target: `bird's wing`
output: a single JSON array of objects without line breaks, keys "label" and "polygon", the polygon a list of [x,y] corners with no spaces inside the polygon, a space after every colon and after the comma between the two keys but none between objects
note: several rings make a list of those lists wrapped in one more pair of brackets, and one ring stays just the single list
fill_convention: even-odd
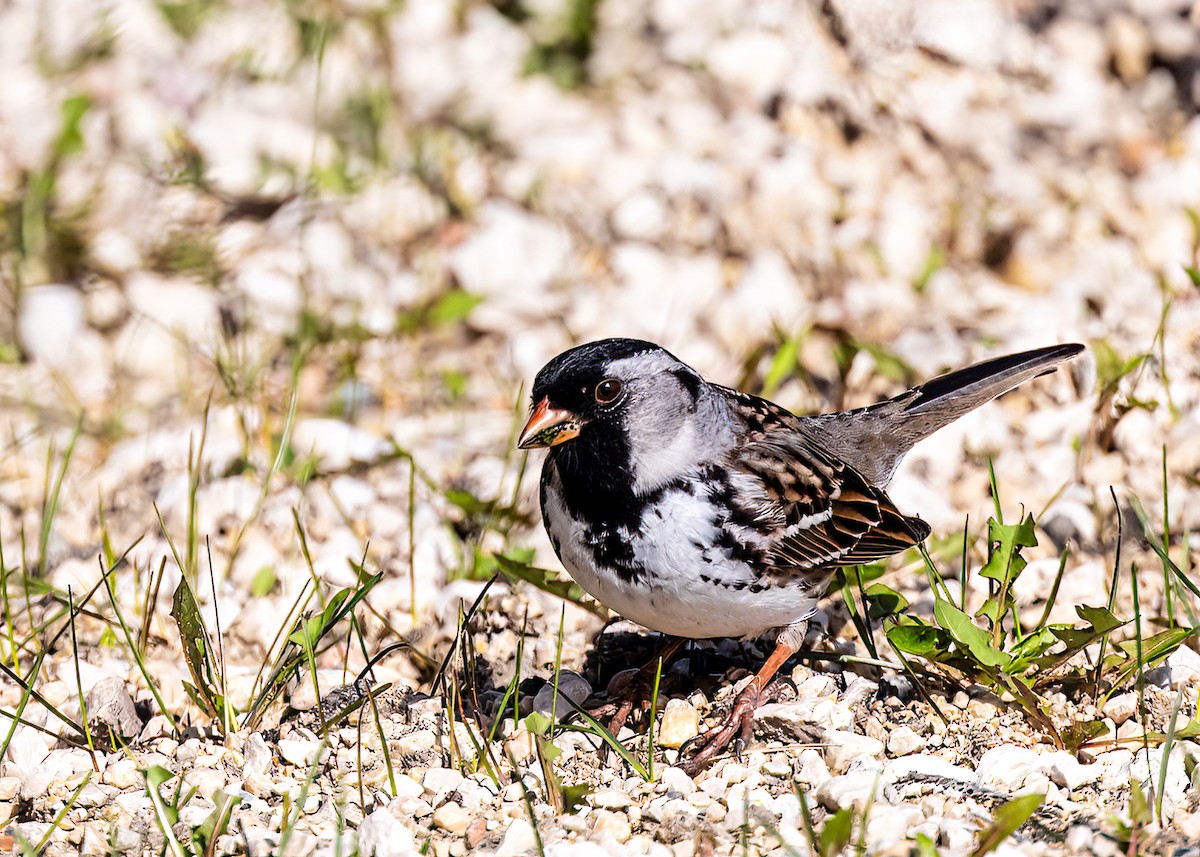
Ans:
[{"label": "bird's wing", "polygon": [[732,454],[728,463],[731,490],[725,499],[733,510],[725,527],[728,536],[751,551],[764,572],[783,577],[808,570],[853,565],[886,557],[921,542],[931,530],[921,519],[902,515],[883,491],[873,486],[853,468],[819,446],[810,436],[798,430],[798,417],[765,400],[728,390],[735,413],[744,420],[747,430],[743,441]]}]

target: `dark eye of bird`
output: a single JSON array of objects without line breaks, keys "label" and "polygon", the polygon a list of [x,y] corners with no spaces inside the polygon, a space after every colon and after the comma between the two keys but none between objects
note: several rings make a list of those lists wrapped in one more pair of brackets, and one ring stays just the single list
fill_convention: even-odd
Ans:
[{"label": "dark eye of bird", "polygon": [[621,382],[616,379],[611,378],[602,381],[597,386],[595,390],[595,398],[598,403],[603,405],[610,404],[616,400],[620,394],[622,389]]}]

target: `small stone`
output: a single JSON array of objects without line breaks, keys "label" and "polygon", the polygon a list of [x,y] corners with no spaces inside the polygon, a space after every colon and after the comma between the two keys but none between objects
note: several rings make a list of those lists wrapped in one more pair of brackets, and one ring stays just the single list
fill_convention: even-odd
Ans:
[{"label": "small stone", "polygon": [[880,780],[887,787],[914,777],[933,778],[969,783],[977,781],[975,773],[964,767],[957,766],[938,756],[923,754],[916,754],[895,759],[885,764]]},{"label": "small stone", "polygon": [[0,778],[0,801],[11,801],[19,794],[21,785],[21,778],[9,776]]},{"label": "small stone", "polygon": [[313,758],[322,746],[321,741],[301,739],[281,739],[277,745],[280,756],[294,766],[308,768],[313,762]]},{"label": "small stone", "polygon": [[438,802],[446,795],[459,787],[465,778],[458,771],[447,768],[431,768],[425,772],[422,782],[424,791],[435,795],[434,803]]},{"label": "small stone", "polygon": [[470,815],[462,806],[450,800],[434,810],[432,817],[433,824],[454,835],[461,835],[465,832],[470,821]]},{"label": "small stone", "polygon": [[1071,753],[1064,751],[1059,751],[1042,756],[1041,761],[1044,768],[1048,768],[1049,779],[1058,786],[1072,791],[1087,783],[1093,782],[1100,777],[1099,765],[1084,765]]},{"label": "small stone", "polygon": [[870,800],[879,778],[877,772],[862,770],[853,773],[831,777],[819,786],[816,791],[816,798],[821,805],[832,811],[851,806],[861,811]]},{"label": "small stone", "polygon": [[102,782],[123,791],[133,787],[142,785],[144,781],[137,764],[133,759],[122,758],[108,764],[103,773]]},{"label": "small stone", "polygon": [[1138,695],[1134,692],[1128,692],[1110,698],[1104,705],[1102,710],[1103,714],[1119,726],[1135,715],[1138,709]]},{"label": "small stone", "polygon": [[790,763],[783,759],[773,759],[763,764],[762,768],[763,772],[770,776],[781,778],[790,776],[792,772],[792,767]]},{"label": "small stone", "polygon": [[981,784],[1009,788],[1024,781],[1029,774],[1041,768],[1041,762],[1037,753],[1030,749],[1010,744],[994,747],[983,754],[976,767],[976,774]]},{"label": "small stone", "polygon": [[940,826],[940,844],[944,845],[948,853],[959,854],[969,853],[975,842],[978,826],[974,824],[961,819],[944,819]]},{"label": "small stone", "polygon": [[886,744],[888,752],[894,756],[904,756],[918,751],[924,747],[925,742],[914,730],[907,726],[900,726],[891,730],[888,735]]},{"label": "small stone", "polygon": [[844,773],[855,759],[864,756],[876,757],[882,754],[885,746],[879,740],[847,731],[830,730],[825,732],[824,738],[825,744],[824,748],[826,761],[833,773]]},{"label": "small stone", "polygon": [[102,807],[110,801],[116,790],[111,787],[106,787],[92,783],[90,783],[81,790],[76,798],[76,804],[81,807],[88,808]]},{"label": "small stone", "polygon": [[624,813],[600,810],[594,814],[593,831],[598,834],[606,834],[619,843],[625,843],[632,834],[631,826]]},{"label": "small stone", "polygon": [[952,704],[957,708],[962,709],[966,709],[970,701],[970,697],[963,691],[958,691],[952,699]]},{"label": "small stone", "polygon": [[849,730],[855,718],[849,707],[828,698],[802,698],[791,702],[781,703],[769,703],[762,706],[755,712],[755,725],[766,735],[784,740],[811,743],[819,741],[824,727],[840,730]]},{"label": "small stone", "polygon": [[496,852],[496,857],[520,857],[533,852],[536,847],[536,838],[533,830],[528,821],[523,818],[517,818],[510,823]]},{"label": "small stone", "polygon": [[117,677],[110,677],[99,681],[85,694],[90,727],[105,742],[118,743],[113,739],[122,738],[127,739],[138,735],[143,728],[143,724],[137,713],[132,699],[123,680]]},{"label": "small stone", "polygon": [[424,792],[424,787],[412,777],[398,772],[395,776],[395,798],[413,798],[420,797]]},{"label": "small stone", "polygon": [[274,761],[273,754],[260,733],[253,733],[246,741],[242,750],[244,759],[243,772],[245,776],[257,775],[264,776],[271,771]]},{"label": "small stone", "polygon": [[386,808],[380,808],[371,813],[359,824],[357,831],[359,850],[362,857],[406,857],[414,851],[414,837],[405,826]]},{"label": "small stone", "polygon": [[487,835],[487,822],[485,818],[481,817],[476,817],[469,825],[464,835],[464,840],[468,850],[475,850],[479,845]]},{"label": "small stone", "polygon": [[1135,739],[1141,737],[1144,731],[1142,726],[1136,720],[1128,720],[1117,728],[1117,737],[1119,741],[1123,741]]},{"label": "small stone", "polygon": [[699,714],[696,708],[685,700],[673,698],[668,700],[664,709],[658,732],[655,737],[660,746],[676,750],[699,733]]},{"label": "small stone", "polygon": [[669,767],[662,771],[658,781],[667,788],[668,793],[676,793],[682,795],[690,795],[696,792],[697,788],[695,782],[683,771],[676,767]]},{"label": "small stone", "polygon": [[848,684],[842,695],[841,704],[849,708],[853,708],[864,702],[874,699],[879,690],[879,685],[875,682],[860,676],[855,676]]},{"label": "small stone", "polygon": [[631,805],[632,801],[630,797],[627,793],[613,789],[608,789],[595,792],[591,796],[591,801],[592,805],[598,808],[609,809],[622,809]]},{"label": "small stone", "polygon": [[553,712],[561,720],[574,712],[571,701],[580,706],[592,693],[592,688],[589,682],[579,674],[568,670],[562,670],[559,674],[558,697],[556,703],[552,682],[547,682],[538,691],[533,702],[533,710],[548,716]]}]

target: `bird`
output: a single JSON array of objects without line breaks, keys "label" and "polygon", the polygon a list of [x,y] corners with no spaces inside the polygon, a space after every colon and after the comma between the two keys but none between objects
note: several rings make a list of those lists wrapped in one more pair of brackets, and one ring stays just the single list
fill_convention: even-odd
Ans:
[{"label": "bird", "polygon": [[540,507],[548,539],[567,572],[591,596],[624,618],[678,640],[775,635],[775,650],[736,697],[725,721],[694,739],[682,767],[697,773],[735,739],[738,752],[752,737],[753,714],[776,672],[799,647],[828,582],[838,568],[879,560],[923,542],[932,530],[920,517],[903,514],[884,491],[907,452],[919,441],[985,403],[1081,354],[1084,345],[1061,344],[999,357],[945,374],[882,402],[855,410],[800,416],[769,400],[711,382],[658,344],[636,339],[610,338],[579,345],[554,357],[536,375],[531,390],[531,411],[516,444],[522,449],[547,449],[540,480]]}]

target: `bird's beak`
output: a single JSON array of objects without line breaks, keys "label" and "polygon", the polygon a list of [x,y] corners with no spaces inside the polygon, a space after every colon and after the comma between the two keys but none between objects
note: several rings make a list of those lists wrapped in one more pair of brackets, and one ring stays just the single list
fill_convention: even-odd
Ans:
[{"label": "bird's beak", "polygon": [[542,448],[556,445],[577,437],[581,428],[581,422],[575,414],[567,410],[556,408],[550,405],[548,398],[543,398],[534,408],[518,440],[518,447],[522,449]]}]

